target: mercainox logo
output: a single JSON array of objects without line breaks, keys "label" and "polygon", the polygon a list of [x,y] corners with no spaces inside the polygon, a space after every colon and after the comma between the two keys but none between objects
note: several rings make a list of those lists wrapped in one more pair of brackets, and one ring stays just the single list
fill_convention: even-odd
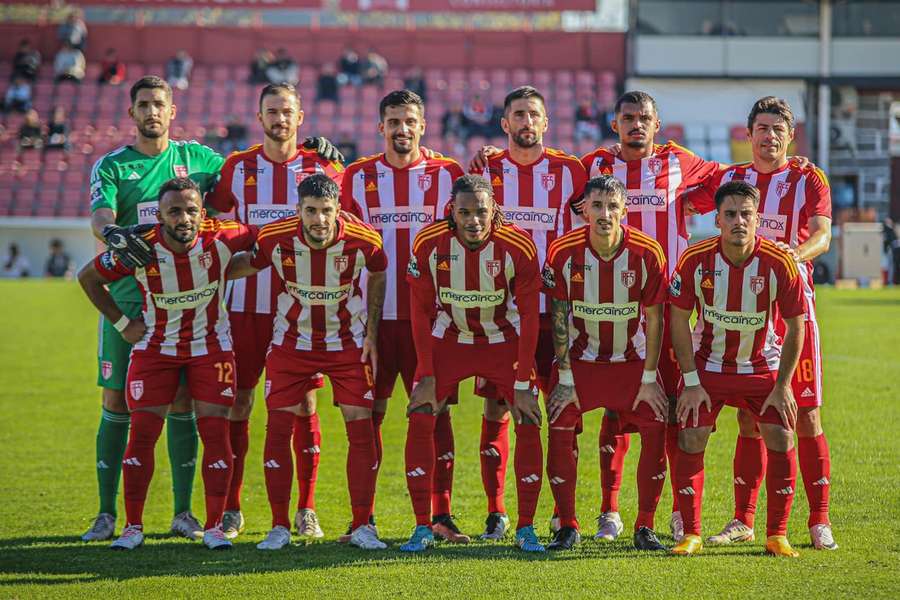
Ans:
[{"label": "mercainox logo", "polygon": [[784,238],[786,232],[787,216],[778,214],[760,213],[760,224],[758,230],[758,234],[768,239],[778,240]]},{"label": "mercainox logo", "polygon": [[195,309],[206,305],[216,294],[220,282],[214,281],[205,286],[187,291],[170,293],[156,293],[152,294],[153,300],[156,307],[165,310],[180,310]]},{"label": "mercainox logo", "polygon": [[139,224],[154,224],[158,222],[157,216],[158,212],[158,203],[155,201],[150,201],[148,202],[142,202],[138,203],[136,208],[137,212],[137,219]]},{"label": "mercainox logo", "polygon": [[250,224],[257,225],[263,225],[279,219],[296,216],[296,210],[294,206],[280,205],[250,205],[247,209],[247,219]]},{"label": "mercainox logo", "polygon": [[439,292],[439,298],[440,302],[457,306],[464,308],[486,308],[502,304],[505,300],[505,290],[499,290],[495,291],[459,290],[442,287]]},{"label": "mercainox logo", "polygon": [[612,322],[624,322],[639,317],[639,309],[638,302],[631,302],[619,304],[609,303],[594,304],[576,300],[572,302],[573,316],[585,320],[595,322],[605,321]]},{"label": "mercainox logo", "polygon": [[737,331],[755,331],[762,328],[766,323],[766,312],[754,312],[722,311],[710,306],[703,306],[703,317],[705,321],[714,325],[728,330]]},{"label": "mercainox logo", "polygon": [[556,225],[556,210],[551,208],[531,207],[508,207],[504,206],[503,210],[506,220],[527,230],[553,230]]},{"label": "mercainox logo", "polygon": [[317,286],[309,286],[286,281],[285,284],[289,292],[293,296],[303,304],[308,306],[317,305],[332,305],[337,304],[346,299],[349,295],[350,286],[346,285],[337,287]]},{"label": "mercainox logo", "polygon": [[658,189],[652,190],[627,190],[626,208],[641,211],[664,211],[667,207],[667,195],[666,190]]},{"label": "mercainox logo", "polygon": [[396,206],[394,207],[369,207],[369,221],[372,226],[383,229],[389,228],[406,229],[416,226],[423,226],[434,222],[435,206]]}]

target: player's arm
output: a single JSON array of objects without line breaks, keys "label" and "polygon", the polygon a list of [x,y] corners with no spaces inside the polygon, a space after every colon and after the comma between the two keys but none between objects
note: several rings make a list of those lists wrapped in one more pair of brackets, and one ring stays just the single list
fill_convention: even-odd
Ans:
[{"label": "player's arm", "polygon": [[552,424],[563,411],[568,404],[579,406],[572,373],[569,352],[570,347],[569,324],[569,316],[572,304],[567,300],[551,297],[551,315],[554,352],[559,374],[559,381],[552,391],[547,402],[548,422]]},{"label": "player's arm", "polygon": [[484,170],[487,168],[490,158],[498,154],[502,153],[502,150],[492,145],[485,145],[480,148],[472,158],[468,166],[468,172],[472,174],[483,174]]},{"label": "player's arm", "polygon": [[670,313],[670,325],[673,348],[681,370],[683,374],[684,387],[677,400],[676,409],[676,417],[681,424],[688,425],[689,419],[693,427],[697,427],[699,423],[699,415],[700,407],[705,405],[708,411],[712,409],[711,400],[700,384],[695,362],[690,326],[690,317],[693,311],[681,308],[673,304]]},{"label": "player's arm", "polygon": [[91,226],[93,235],[99,240],[104,241],[117,255],[119,259],[132,267],[144,266],[152,260],[152,248],[139,236],[148,230],[143,226],[139,229],[119,227],[116,223],[116,217],[118,194],[118,177],[116,168],[107,166],[106,158],[102,157],[95,164],[91,172],[90,184],[91,196]]},{"label": "player's arm", "polygon": [[318,155],[326,161],[344,163],[344,157],[331,142],[331,141],[324,137],[320,136],[318,137],[308,137],[304,139],[302,145],[308,149],[315,150]]},{"label": "player's arm", "polygon": [[536,393],[531,390],[531,380],[539,330],[539,297],[541,280],[535,256],[536,248],[531,256],[523,255],[519,258],[513,283],[515,293],[514,300],[520,316],[520,332],[518,342],[518,352],[515,383],[515,400],[514,413],[520,423],[541,425],[541,412]]},{"label": "player's arm", "polygon": [[378,363],[377,344],[378,332],[382,316],[386,290],[386,271],[370,271],[368,275],[367,288],[367,317],[366,334],[363,344],[361,362],[371,361],[373,372],[373,376],[377,376]]},{"label": "player's arm", "polygon": [[808,222],[809,238],[802,244],[791,250],[791,252],[797,261],[802,262],[812,261],[819,256],[828,252],[832,237],[831,218],[819,215],[809,217]]},{"label": "player's arm", "polygon": [[234,254],[231,258],[226,269],[226,280],[233,280],[251,276],[259,272],[262,269],[254,267],[252,263],[253,258],[251,252],[244,251]]},{"label": "player's arm", "polygon": [[407,414],[422,411],[437,415],[438,403],[436,396],[433,357],[433,342],[431,316],[436,302],[436,292],[427,266],[428,262],[423,252],[422,256],[412,255],[407,271],[407,280],[410,290],[410,315],[412,335],[417,359],[415,381],[407,409]]},{"label": "player's arm", "polygon": [[644,307],[646,345],[645,350],[646,354],[640,388],[631,409],[636,410],[640,402],[645,402],[651,407],[658,421],[664,421],[668,410],[668,400],[657,382],[657,370],[663,335],[663,304],[657,304]]},{"label": "player's arm", "polygon": [[106,252],[83,267],[78,274],[78,281],[90,301],[104,317],[110,321],[128,343],[135,344],[144,336],[146,329],[142,318],[132,320],[125,316],[113,299],[106,286],[114,281],[133,273],[133,269],[125,267],[114,258],[110,252]]},{"label": "player's arm", "polygon": [[211,209],[221,214],[229,213],[238,204],[232,190],[232,183],[235,165],[235,161],[229,158],[224,163],[217,181],[210,191],[204,196],[204,205],[207,210]]}]

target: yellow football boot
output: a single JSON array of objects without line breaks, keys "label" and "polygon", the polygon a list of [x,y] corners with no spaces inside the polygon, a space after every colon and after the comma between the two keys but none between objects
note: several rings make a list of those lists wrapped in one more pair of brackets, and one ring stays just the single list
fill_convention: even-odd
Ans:
[{"label": "yellow football boot", "polygon": [[799,553],[792,548],[786,536],[782,535],[774,535],[767,538],[765,546],[766,553],[774,556],[795,558],[799,556]]},{"label": "yellow football boot", "polygon": [[703,542],[701,536],[690,534],[685,534],[681,541],[677,545],[672,548],[671,552],[680,555],[691,555],[699,553],[703,547]]}]

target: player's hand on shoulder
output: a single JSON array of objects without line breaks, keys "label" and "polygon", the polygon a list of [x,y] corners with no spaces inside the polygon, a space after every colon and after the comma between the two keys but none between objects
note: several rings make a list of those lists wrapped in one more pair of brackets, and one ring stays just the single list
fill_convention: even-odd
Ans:
[{"label": "player's hand on shoulder", "polygon": [[785,243],[780,241],[775,242],[776,246],[789,254],[796,262],[800,262],[800,258],[799,254],[796,249]]},{"label": "player's hand on shoulder", "polygon": [[340,151],[333,145],[331,141],[324,137],[306,137],[302,144],[304,148],[315,150],[318,155],[324,159],[331,162],[344,162],[344,157]]},{"label": "player's hand on shoulder", "polygon": [[653,411],[657,421],[664,422],[669,411],[668,400],[657,382],[641,384],[631,410],[636,411],[640,403],[644,402],[648,404]]},{"label": "player's hand on shoulder", "polygon": [[698,385],[684,388],[678,398],[676,409],[676,416],[679,423],[685,426],[692,427],[698,427],[700,407],[705,405],[708,411],[711,411],[712,406],[710,397],[702,386]]},{"label": "player's hand on shoulder", "polygon": [[789,159],[790,164],[795,167],[801,170],[804,170],[808,168],[816,168],[815,164],[807,157],[803,156],[791,156]]},{"label": "player's hand on shoulder", "polygon": [[438,403],[435,394],[435,378],[432,376],[426,376],[415,382],[409,400],[407,408],[407,417],[418,408],[428,406],[431,408],[432,414],[436,415],[438,411]]},{"label": "player's hand on shoulder", "polygon": [[131,319],[126,327],[121,331],[122,338],[131,345],[138,343],[144,336],[147,330],[147,328],[142,318],[139,317],[135,319]]},{"label": "player's hand on shoulder", "polygon": [[580,406],[576,391],[575,386],[563,384],[557,384],[551,393],[547,401],[548,422],[552,424],[562,413],[566,406],[573,403],[580,411]]},{"label": "player's hand on shoulder", "polygon": [[614,156],[618,157],[621,153],[622,147],[620,143],[616,142],[606,148],[608,152]]},{"label": "player's hand on shoulder", "polygon": [[469,164],[469,172],[479,172],[484,170],[487,166],[489,159],[493,156],[502,152],[502,150],[492,145],[485,145],[474,155]]},{"label": "player's hand on shoulder", "polygon": [[126,267],[133,268],[143,267],[153,260],[153,247],[142,237],[156,226],[148,223],[129,226],[124,228],[114,224],[110,224],[103,227],[102,234],[109,248]]}]

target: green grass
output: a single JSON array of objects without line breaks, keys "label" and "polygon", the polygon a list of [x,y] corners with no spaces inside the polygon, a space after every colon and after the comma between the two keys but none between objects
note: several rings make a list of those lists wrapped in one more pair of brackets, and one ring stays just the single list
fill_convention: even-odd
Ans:
[{"label": "green grass", "polygon": [[[146,528],[150,536],[143,549],[127,554],[110,552],[104,544],[83,545],[78,538],[96,512],[94,441],[99,413],[99,391],[94,387],[96,315],[74,282],[1,282],[0,408],[0,597],[221,597],[229,593],[274,597],[339,595],[376,597],[417,596],[483,597],[501,595],[669,597],[887,597],[899,597],[897,533],[900,529],[900,453],[896,433],[900,420],[896,391],[900,362],[900,291],[819,291],[819,303],[826,371],[824,420],[833,458],[832,520],[840,551],[817,552],[808,547],[805,494],[798,492],[788,534],[802,554],[798,560],[777,560],[763,556],[761,542],[729,549],[708,549],[698,557],[647,556],[631,551],[628,536],[609,546],[587,541],[571,554],[527,557],[506,544],[474,543],[467,547],[438,547],[421,558],[402,555],[395,549],[410,533],[413,521],[403,475],[404,399],[399,396],[390,407],[384,430],[386,449],[378,487],[377,506],[380,533],[393,547],[382,553],[368,553],[334,543],[350,517],[344,470],[346,444],[339,413],[322,394],[323,450],[317,497],[326,542],[263,554],[253,548],[270,525],[261,465],[265,412],[259,404],[253,415],[244,500],[248,529],[230,553],[211,553],[195,543],[163,536],[170,522],[171,495],[163,435],[147,508]],[[466,393],[454,415],[457,449],[454,511],[464,532],[480,533],[485,513],[478,466],[479,404]],[[736,426],[732,410],[724,410],[708,450],[704,523],[708,533],[731,518],[731,462]],[[596,441],[600,414],[591,413],[581,440],[579,507],[589,539],[599,500]],[[636,440],[629,455],[622,495],[623,520],[630,524],[636,512],[634,476],[639,444]],[[537,517],[539,532],[545,532],[552,501],[546,483]],[[656,522],[665,531],[671,499],[668,484]],[[203,514],[201,482],[197,476],[193,511]],[[514,484],[507,482],[509,508],[515,512]]]}]

